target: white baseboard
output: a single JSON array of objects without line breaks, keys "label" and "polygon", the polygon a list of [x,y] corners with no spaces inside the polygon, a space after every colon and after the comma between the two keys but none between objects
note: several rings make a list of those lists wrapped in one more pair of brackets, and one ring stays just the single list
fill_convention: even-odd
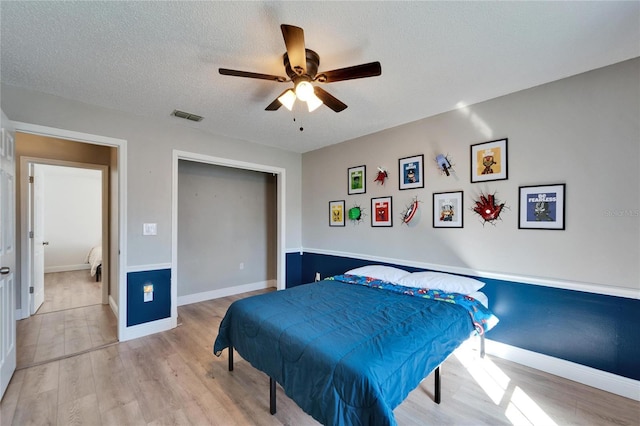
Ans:
[{"label": "white baseboard", "polygon": [[275,288],[277,284],[277,280],[271,280],[267,281],[264,281],[220,289],[183,296],[178,296],[177,305],[180,306],[205,301],[238,294],[265,289],[271,287]]},{"label": "white baseboard", "polygon": [[512,346],[487,339],[486,344],[486,353],[561,377],[634,400],[640,401],[640,381],[631,379],[596,369],[579,364]]},{"label": "white baseboard", "polygon": [[90,265],[85,263],[85,264],[68,265],[54,266],[45,267],[44,270],[45,273],[61,272],[81,270],[90,270],[91,266]]},{"label": "white baseboard", "polygon": [[109,306],[111,307],[112,311],[115,315],[116,318],[120,318],[118,316],[118,307],[116,303],[116,302],[110,294],[109,296]]}]

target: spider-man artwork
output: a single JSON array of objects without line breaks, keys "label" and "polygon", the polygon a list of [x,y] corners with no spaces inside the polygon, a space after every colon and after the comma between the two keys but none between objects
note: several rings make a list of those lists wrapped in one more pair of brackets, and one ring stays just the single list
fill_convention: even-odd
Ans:
[{"label": "spider-man artwork", "polygon": [[378,182],[379,184],[384,185],[385,180],[388,178],[388,174],[387,171],[380,167],[378,167],[378,172],[376,177],[374,180],[374,182]]}]

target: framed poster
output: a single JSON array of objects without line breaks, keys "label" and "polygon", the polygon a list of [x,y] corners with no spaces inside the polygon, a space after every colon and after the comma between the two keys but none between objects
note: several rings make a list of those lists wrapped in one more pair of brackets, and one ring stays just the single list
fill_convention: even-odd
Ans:
[{"label": "framed poster", "polygon": [[508,178],[507,147],[508,138],[471,145],[471,183],[500,180],[504,180]]},{"label": "framed poster", "polygon": [[423,155],[415,155],[417,156],[408,157],[399,159],[399,189],[402,190],[406,189],[423,188],[424,184]]},{"label": "framed poster", "polygon": [[519,186],[519,223],[518,227],[521,229],[532,229],[565,230],[565,184],[553,184],[551,185],[527,186]]},{"label": "framed poster", "polygon": [[433,193],[433,228],[463,228],[463,191],[457,191],[455,192],[451,192]]},{"label": "framed poster", "polygon": [[372,222],[372,227],[392,227],[392,199],[391,195],[386,197],[379,197],[371,199]]},{"label": "framed poster", "polygon": [[361,194],[366,192],[366,166],[362,165],[362,166],[353,167],[348,169],[348,195],[357,194]]},{"label": "framed poster", "polygon": [[345,226],[345,200],[339,200],[335,201],[329,201],[329,226],[336,227]]}]

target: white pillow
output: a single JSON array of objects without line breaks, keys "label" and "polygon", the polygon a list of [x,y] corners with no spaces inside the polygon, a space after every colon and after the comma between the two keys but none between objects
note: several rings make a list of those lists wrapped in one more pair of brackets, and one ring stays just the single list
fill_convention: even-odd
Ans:
[{"label": "white pillow", "polygon": [[451,274],[428,271],[412,273],[401,278],[398,284],[409,287],[433,289],[437,289],[449,293],[458,293],[467,295],[479,290],[485,285],[483,282],[470,278]]},{"label": "white pillow", "polygon": [[479,291],[478,291],[468,295],[482,304],[487,308],[488,308],[488,297],[483,293]]},{"label": "white pillow", "polygon": [[365,276],[393,283],[398,283],[401,278],[410,274],[409,272],[398,268],[380,265],[370,265],[353,269],[345,272],[345,274]]}]

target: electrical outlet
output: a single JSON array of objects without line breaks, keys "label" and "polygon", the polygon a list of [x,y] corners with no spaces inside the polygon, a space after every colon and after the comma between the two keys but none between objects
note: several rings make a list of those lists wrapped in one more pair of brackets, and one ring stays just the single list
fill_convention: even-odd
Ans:
[{"label": "electrical outlet", "polygon": [[244,264],[242,261],[239,265],[239,269],[242,270],[244,269]]}]

